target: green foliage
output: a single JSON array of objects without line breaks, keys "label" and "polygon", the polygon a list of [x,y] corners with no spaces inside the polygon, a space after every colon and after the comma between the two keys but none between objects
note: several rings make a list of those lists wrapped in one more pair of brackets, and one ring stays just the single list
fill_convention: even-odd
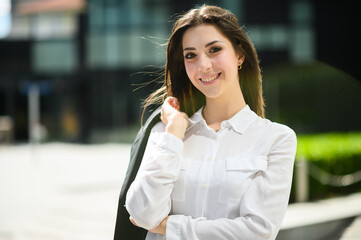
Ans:
[{"label": "green foliage", "polygon": [[[341,176],[354,173],[361,170],[361,132],[352,132],[348,133],[332,133],[316,134],[298,135],[297,138],[298,141],[297,146],[296,162],[302,158],[307,160],[309,163],[309,168],[316,166],[329,174]],[[361,189],[361,184],[360,182],[352,184],[348,186],[338,187],[326,185],[323,184],[313,177],[309,177],[309,189],[310,199],[314,200],[347,194],[360,191]],[[291,203],[295,198],[294,194],[296,185],[294,177],[293,188],[291,195]],[[297,173],[295,170],[295,176]]]},{"label": "green foliage", "polygon": [[343,159],[357,155],[361,155],[361,132],[354,132],[352,133],[331,133],[319,134],[301,135],[297,137],[298,140],[297,155],[296,159],[302,157],[312,161],[329,161],[333,162],[341,158]]}]

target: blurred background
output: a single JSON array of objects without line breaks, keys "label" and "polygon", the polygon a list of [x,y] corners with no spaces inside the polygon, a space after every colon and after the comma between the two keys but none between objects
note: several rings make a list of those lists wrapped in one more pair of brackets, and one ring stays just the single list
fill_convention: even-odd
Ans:
[{"label": "blurred background", "polygon": [[268,118],[289,125],[298,133],[360,130],[361,98],[359,81],[361,76],[361,37],[360,0],[351,1],[265,0],[250,1],[244,0],[200,1],[132,0],[1,0],[0,11],[0,115],[8,117],[12,123],[12,142],[27,142],[29,138],[29,96],[33,85],[38,88],[38,122],[41,141],[59,141],[88,143],[130,141],[134,138],[125,136],[135,133],[129,130],[139,127],[141,111],[140,103],[157,85],[152,84],[135,91],[141,83],[152,81],[158,76],[143,73],[159,71],[165,62],[165,50],[163,45],[169,37],[173,14],[185,11],[197,4],[209,3],[225,7],[237,15],[241,24],[245,27],[258,52],[264,77],[264,88]]},{"label": "blurred background", "polygon": [[[263,76],[263,87],[266,104],[266,118],[290,126],[299,135],[293,187],[290,202],[304,202],[343,196],[361,192],[361,1],[285,0],[228,0],[208,1],[184,0],[0,0],[0,175],[4,181],[0,183],[1,198],[0,203],[0,239],[83,239],[108,239],[112,234],[118,195],[128,161],[130,145],[140,127],[143,99],[160,85],[156,81],[165,62],[165,45],[176,14],[205,3],[221,6],[235,13],[257,49]],[[18,225],[17,209],[27,212],[33,225]],[[99,223],[106,226],[94,232]],[[83,229],[88,235],[79,235],[79,229]],[[39,230],[36,226],[45,225],[49,228]],[[352,209],[353,217],[361,214]],[[11,208],[3,203],[12,202]],[[70,221],[75,227],[64,224]],[[96,218],[98,222],[87,222]],[[24,204],[26,198],[31,204]],[[96,206],[103,212],[96,212]],[[308,237],[300,239],[318,239]]]}]

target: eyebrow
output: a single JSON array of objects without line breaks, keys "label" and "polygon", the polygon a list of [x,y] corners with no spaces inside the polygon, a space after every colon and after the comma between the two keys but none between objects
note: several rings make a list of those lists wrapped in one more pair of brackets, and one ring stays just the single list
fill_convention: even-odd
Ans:
[{"label": "eyebrow", "polygon": [[[205,45],[205,47],[208,47],[218,42],[223,42],[220,40],[215,40],[211,42],[210,42]],[[184,48],[183,51],[192,50],[197,50],[193,47],[186,47],[188,48]]]}]

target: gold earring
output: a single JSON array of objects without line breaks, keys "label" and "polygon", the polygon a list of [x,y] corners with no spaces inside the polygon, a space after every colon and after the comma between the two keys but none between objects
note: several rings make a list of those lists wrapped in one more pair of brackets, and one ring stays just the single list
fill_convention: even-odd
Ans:
[{"label": "gold earring", "polygon": [[241,63],[238,67],[238,70],[241,70],[242,69],[242,65]]}]

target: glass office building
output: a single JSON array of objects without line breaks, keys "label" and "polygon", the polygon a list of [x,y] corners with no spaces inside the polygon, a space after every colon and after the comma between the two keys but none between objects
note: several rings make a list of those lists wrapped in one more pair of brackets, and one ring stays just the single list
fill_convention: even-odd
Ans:
[{"label": "glass office building", "polygon": [[[239,0],[208,1],[132,0],[75,0],[71,1],[51,0],[11,0],[12,26],[8,35],[0,40],[0,115],[10,116],[15,122],[15,141],[26,141],[28,129],[27,120],[28,85],[37,84],[40,89],[40,122],[48,132],[48,140],[91,142],[123,141],[122,135],[131,133],[132,126],[139,127],[141,112],[141,101],[157,84],[153,83],[135,91],[141,84],[156,79],[159,71],[165,63],[165,43],[170,33],[171,23],[176,13],[183,12],[197,4],[209,3],[224,7],[236,14],[240,22],[244,24],[251,39],[257,48],[263,69],[267,71],[267,67],[285,63],[298,64],[306,64],[326,55],[318,33],[324,26],[319,24],[326,18],[322,14],[322,1],[298,0],[257,1]],[[276,118],[280,99],[276,97],[278,89],[264,83],[265,94],[270,96],[268,105],[274,106]],[[343,11],[353,10],[359,15],[361,10],[348,5]],[[356,33],[359,50],[361,43],[360,27]]]}]

